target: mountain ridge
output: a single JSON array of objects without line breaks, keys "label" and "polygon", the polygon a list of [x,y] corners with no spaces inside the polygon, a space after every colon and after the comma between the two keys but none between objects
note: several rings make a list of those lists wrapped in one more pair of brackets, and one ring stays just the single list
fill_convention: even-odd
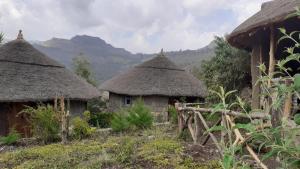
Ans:
[{"label": "mountain ridge", "polygon": [[[33,46],[47,55],[53,59],[65,65],[67,68],[72,69],[72,59],[80,55],[84,55],[91,63],[91,68],[95,75],[95,77],[99,83],[101,83],[106,80],[119,73],[128,69],[133,66],[141,63],[155,56],[157,54],[146,54],[140,53],[134,54],[127,50],[123,48],[119,48],[115,47],[99,37],[95,37],[86,35],[77,35],[69,39],[59,38],[55,37],[45,41],[32,42]],[[185,68],[189,70],[195,65],[199,64],[203,60],[208,59],[213,56],[215,44],[211,43],[203,48],[192,50],[185,50],[165,52],[165,55],[173,61],[178,65]]]}]

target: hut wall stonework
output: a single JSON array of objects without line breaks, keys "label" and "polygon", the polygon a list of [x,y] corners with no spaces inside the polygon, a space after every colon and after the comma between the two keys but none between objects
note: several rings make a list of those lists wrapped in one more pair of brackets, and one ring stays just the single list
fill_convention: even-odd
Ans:
[{"label": "hut wall stonework", "polygon": [[[145,105],[149,107],[153,113],[155,117],[159,118],[158,122],[159,121],[166,121],[168,118],[167,110],[168,108],[168,104],[169,98],[164,96],[142,96],[143,102],[144,100]],[[121,95],[113,93],[110,93],[109,96],[109,111],[112,112],[116,112],[122,108],[126,107],[124,103],[124,98],[125,100],[126,95]],[[137,96],[132,96],[132,100],[133,102],[139,98],[141,98]]]}]

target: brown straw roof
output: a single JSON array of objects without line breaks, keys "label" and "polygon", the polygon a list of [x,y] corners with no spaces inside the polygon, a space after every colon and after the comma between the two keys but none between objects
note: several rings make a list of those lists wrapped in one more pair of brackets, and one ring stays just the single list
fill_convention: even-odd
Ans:
[{"label": "brown straw roof", "polygon": [[284,21],[287,17],[288,15],[293,13],[296,11],[296,7],[300,7],[300,0],[274,0],[272,1],[266,2],[262,4],[261,9],[261,10],[248,19],[240,25],[235,29],[233,31],[227,38],[228,41],[233,45],[239,47],[243,42],[244,41],[239,38],[242,34],[247,36],[252,32],[263,27],[264,27]]},{"label": "brown straw roof", "polygon": [[57,96],[63,96],[66,98],[77,100],[85,100],[100,96],[99,91],[94,87],[67,69],[62,65],[40,52],[22,38],[20,33],[17,39],[7,43],[0,47],[0,88],[1,86],[0,95],[0,102],[12,102],[35,101],[45,101],[54,99]]},{"label": "brown straw roof", "polygon": [[156,57],[137,66],[126,72],[114,77],[111,79],[103,83],[100,87],[100,89],[114,93],[127,95],[140,96],[150,95],[173,96],[183,96],[198,97],[202,97],[206,96],[206,89],[201,81],[177,66],[161,53],[161,54]]}]

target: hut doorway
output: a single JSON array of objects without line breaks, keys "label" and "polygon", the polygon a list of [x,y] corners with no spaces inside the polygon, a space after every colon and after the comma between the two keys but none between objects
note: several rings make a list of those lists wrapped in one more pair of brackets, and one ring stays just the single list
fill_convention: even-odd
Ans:
[{"label": "hut doorway", "polygon": [[0,136],[7,135],[9,131],[9,124],[8,120],[9,106],[6,104],[0,104]]}]

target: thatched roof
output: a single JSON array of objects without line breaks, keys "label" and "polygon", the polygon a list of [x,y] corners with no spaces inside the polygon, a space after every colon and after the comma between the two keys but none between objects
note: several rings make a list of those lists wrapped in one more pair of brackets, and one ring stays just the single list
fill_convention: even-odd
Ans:
[{"label": "thatched roof", "polygon": [[200,97],[204,97],[206,94],[206,89],[202,82],[193,76],[177,66],[161,53],[161,54],[156,57],[137,66],[126,72],[114,77],[111,79],[103,83],[100,87],[100,89],[114,93],[127,95],[138,96],[152,95],[171,96],[181,96]]},{"label": "thatched roof", "polygon": [[44,55],[27,42],[19,35],[18,39],[9,42],[0,47],[0,99],[1,102],[12,102],[35,101],[42,101],[51,100],[58,96],[63,96],[66,98],[77,100],[85,100],[97,97],[100,95],[98,90],[84,80],[77,76],[60,64]]},{"label": "thatched roof", "polygon": [[274,0],[272,1],[266,2],[262,4],[261,9],[261,10],[248,19],[236,28],[227,38],[230,44],[235,45],[233,46],[239,47],[244,43],[243,39],[240,38],[243,36],[249,36],[251,33],[263,28],[268,27],[273,24],[279,23],[285,20],[286,20],[288,15],[293,13],[296,11],[296,7],[300,7],[300,0]]}]

